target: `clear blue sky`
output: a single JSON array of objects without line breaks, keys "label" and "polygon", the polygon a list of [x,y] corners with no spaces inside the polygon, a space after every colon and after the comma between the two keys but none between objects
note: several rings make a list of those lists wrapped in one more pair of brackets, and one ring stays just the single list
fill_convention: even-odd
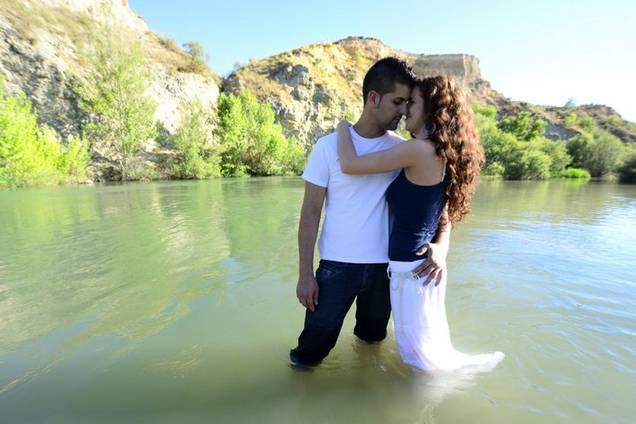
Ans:
[{"label": "clear blue sky", "polygon": [[475,55],[480,59],[482,75],[496,89],[512,99],[541,104],[562,105],[571,97],[579,104],[602,103],[613,107],[625,118],[636,122],[636,1],[625,0],[445,1],[393,1],[271,0],[267,1],[129,0],[131,7],[145,19],[151,29],[173,38],[179,43],[196,40],[202,43],[210,57],[209,64],[218,73],[224,76],[231,72],[234,64],[261,58],[310,43],[335,41],[348,36],[365,36],[377,38],[391,46],[408,52],[429,54],[464,53]]}]

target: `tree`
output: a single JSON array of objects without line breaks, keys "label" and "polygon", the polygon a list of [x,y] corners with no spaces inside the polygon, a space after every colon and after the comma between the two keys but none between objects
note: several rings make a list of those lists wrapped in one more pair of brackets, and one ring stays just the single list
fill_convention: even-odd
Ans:
[{"label": "tree", "polygon": [[530,112],[525,112],[525,111],[516,116],[510,116],[506,117],[499,123],[499,127],[504,131],[514,134],[516,138],[523,141],[528,141],[543,136],[547,125],[542,119],[532,119]]},{"label": "tree", "polygon": [[593,177],[600,177],[615,170],[621,161],[624,151],[624,145],[618,138],[607,132],[596,128],[592,132],[586,133],[570,138],[567,143],[567,149],[572,158],[572,166],[587,169]]},{"label": "tree", "polygon": [[177,152],[176,160],[172,167],[172,172],[175,177],[185,179],[203,179],[219,175],[219,159],[212,144],[211,135],[208,131],[209,125],[209,115],[199,100],[195,99],[184,107],[182,114],[182,122],[174,137],[174,142]]},{"label": "tree", "polygon": [[94,52],[85,54],[84,58],[89,64],[89,74],[78,89],[81,96],[80,106],[91,115],[91,121],[84,129],[92,143],[103,143],[112,151],[121,174],[121,180],[125,181],[129,178],[131,160],[139,150],[142,143],[156,135],[156,128],[153,117],[156,107],[155,102],[144,93],[149,83],[149,77],[140,44],[123,39],[122,32],[116,31],[107,32],[103,30],[98,31],[93,43],[96,47]]},{"label": "tree", "polygon": [[207,62],[209,58],[205,52],[203,46],[200,42],[192,40],[183,44],[183,47],[190,57],[191,61],[190,65],[188,70],[194,72],[200,72],[204,70],[207,66]]},{"label": "tree", "polygon": [[237,95],[221,93],[218,100],[218,123],[217,132],[220,143],[221,171],[222,176],[259,175],[276,175],[300,172],[304,164],[305,154],[303,147],[293,138],[288,138],[284,136],[281,125],[275,122],[275,113],[271,105],[259,103],[258,99],[248,91]]}]

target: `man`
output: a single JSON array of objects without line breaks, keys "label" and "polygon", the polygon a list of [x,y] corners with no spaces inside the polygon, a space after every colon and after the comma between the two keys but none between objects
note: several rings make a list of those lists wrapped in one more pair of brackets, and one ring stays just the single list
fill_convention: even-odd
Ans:
[{"label": "man", "polygon": [[[365,342],[378,342],[386,338],[390,309],[389,280],[387,276],[389,229],[388,211],[384,196],[386,189],[398,172],[393,172],[365,175],[342,174],[338,160],[336,132],[317,140],[304,171],[305,191],[299,226],[299,277],[297,287],[297,298],[306,309],[304,328],[298,339],[298,346],[290,351],[290,359],[294,365],[316,366],[335,345],[345,317],[352,304],[356,300],[356,320],[354,334]],[[415,80],[410,67],[403,61],[390,57],[377,61],[368,71],[363,82],[363,95],[364,107],[361,117],[350,131],[358,154],[366,154],[391,148],[403,140],[391,131],[396,129],[401,118],[406,114],[411,91]],[[320,264],[314,277],[313,266],[314,248],[318,231],[322,208],[326,197],[326,210],[319,244]],[[431,265],[424,263],[418,270]]]}]

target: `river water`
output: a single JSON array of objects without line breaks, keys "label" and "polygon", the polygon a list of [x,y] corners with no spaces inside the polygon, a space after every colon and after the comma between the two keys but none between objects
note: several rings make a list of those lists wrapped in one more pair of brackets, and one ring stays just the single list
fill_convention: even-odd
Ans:
[{"label": "river water", "polygon": [[435,423],[635,423],[636,417],[636,186],[574,181],[520,182],[482,181],[468,221],[452,231],[446,303],[452,339],[457,350],[474,353],[502,350],[507,356],[493,371],[475,376],[418,373],[401,364],[392,334],[381,345],[363,345],[352,334],[352,313],[348,316],[336,348],[320,367],[310,372],[290,368],[286,357],[302,326],[303,310],[295,298],[297,261],[296,234],[304,183],[298,178],[254,178],[187,182],[137,183],[88,187],[45,188],[0,192],[0,422],[84,422]]}]

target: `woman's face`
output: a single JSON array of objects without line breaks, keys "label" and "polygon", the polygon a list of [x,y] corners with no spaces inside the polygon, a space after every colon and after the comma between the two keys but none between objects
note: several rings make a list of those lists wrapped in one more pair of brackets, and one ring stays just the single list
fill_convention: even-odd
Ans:
[{"label": "woman's face", "polygon": [[414,87],[411,93],[411,101],[409,105],[405,125],[408,132],[416,136],[420,133],[425,120],[424,113],[424,100],[422,96],[421,91],[418,87]]}]

